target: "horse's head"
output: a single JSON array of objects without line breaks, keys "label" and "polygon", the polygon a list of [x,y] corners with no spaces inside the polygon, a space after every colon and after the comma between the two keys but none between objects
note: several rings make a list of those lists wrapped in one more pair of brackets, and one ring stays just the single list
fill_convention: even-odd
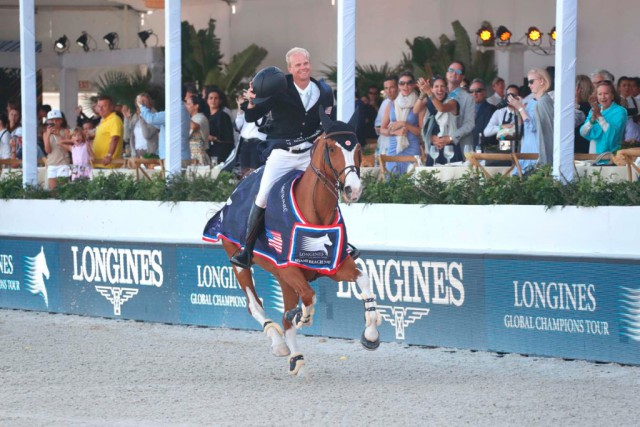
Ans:
[{"label": "horse's head", "polygon": [[312,157],[312,164],[317,172],[321,173],[341,191],[346,202],[356,202],[361,195],[362,187],[359,174],[362,157],[361,147],[358,142],[355,130],[357,121],[357,114],[355,112],[347,124],[341,121],[334,121],[325,114],[322,108],[320,108],[320,116],[324,132],[319,138],[316,149]]}]

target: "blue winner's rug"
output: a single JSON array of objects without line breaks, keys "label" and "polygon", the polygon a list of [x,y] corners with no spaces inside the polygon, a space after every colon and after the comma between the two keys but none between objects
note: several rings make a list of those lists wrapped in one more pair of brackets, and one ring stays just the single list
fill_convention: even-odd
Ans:
[{"label": "blue winner's rug", "polygon": [[[334,274],[347,257],[347,236],[346,229],[339,207],[336,211],[336,217],[333,223],[325,226],[310,224],[304,219],[295,201],[293,187],[303,172],[295,170],[285,175],[275,183],[269,196],[265,216],[265,232],[260,235],[256,243],[254,253],[268,260],[276,267],[296,266],[317,271],[323,274]],[[203,240],[216,243],[222,237],[240,246],[244,244],[245,238],[247,218],[260,185],[263,169],[260,168],[244,179],[234,191],[224,207],[210,219],[204,229]]]}]

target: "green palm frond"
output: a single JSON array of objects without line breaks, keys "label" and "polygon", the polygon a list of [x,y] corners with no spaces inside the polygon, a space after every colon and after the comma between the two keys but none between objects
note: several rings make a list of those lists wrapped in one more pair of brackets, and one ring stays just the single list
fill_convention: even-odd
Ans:
[{"label": "green palm frond", "polygon": [[244,80],[249,78],[255,74],[257,68],[267,55],[267,50],[253,43],[242,51],[234,55],[229,63],[224,65],[223,70],[215,69],[209,71],[205,80],[205,85],[214,84],[222,88],[230,99],[235,99],[235,97],[240,91],[240,86]]}]

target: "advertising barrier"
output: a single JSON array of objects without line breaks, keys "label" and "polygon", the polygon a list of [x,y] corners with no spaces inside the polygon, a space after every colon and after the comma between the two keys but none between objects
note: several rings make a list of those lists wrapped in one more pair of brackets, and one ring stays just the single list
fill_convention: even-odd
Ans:
[{"label": "advertising barrier", "polygon": [[[640,285],[637,280],[640,263],[629,260],[471,255],[458,254],[363,251],[357,265],[369,275],[382,319],[381,341],[400,341],[409,344],[440,346],[640,364]],[[257,330],[261,329],[248,312],[246,298],[235,278],[225,253],[220,246],[204,245],[3,238],[0,242],[0,307],[170,323],[226,327]],[[318,301],[313,326],[300,331],[306,334],[358,339],[364,326],[364,309],[356,283],[334,282],[324,278],[313,283]],[[284,310],[279,284],[271,275],[256,267],[254,273],[257,292],[263,301],[267,315],[279,322]]]}]

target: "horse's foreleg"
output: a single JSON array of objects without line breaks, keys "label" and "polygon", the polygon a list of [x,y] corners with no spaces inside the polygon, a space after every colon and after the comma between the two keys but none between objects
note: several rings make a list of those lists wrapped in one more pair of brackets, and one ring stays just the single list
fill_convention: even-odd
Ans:
[{"label": "horse's foreleg", "polygon": [[360,294],[365,306],[365,329],[361,338],[361,342],[364,347],[369,350],[374,350],[378,348],[380,343],[379,338],[379,333],[377,328],[381,323],[381,318],[377,310],[376,305],[375,297],[372,292],[370,286],[370,281],[368,275],[364,272],[360,272],[360,274],[356,280],[356,282],[360,289]]},{"label": "horse's foreleg", "polygon": [[360,289],[360,295],[365,307],[365,328],[361,338],[361,342],[364,347],[369,350],[374,350],[378,348],[380,343],[379,338],[379,333],[377,328],[381,323],[381,318],[377,310],[376,305],[375,297],[372,291],[369,278],[366,272],[359,270],[352,258],[348,258],[335,275],[330,278],[336,281],[355,281]]}]

